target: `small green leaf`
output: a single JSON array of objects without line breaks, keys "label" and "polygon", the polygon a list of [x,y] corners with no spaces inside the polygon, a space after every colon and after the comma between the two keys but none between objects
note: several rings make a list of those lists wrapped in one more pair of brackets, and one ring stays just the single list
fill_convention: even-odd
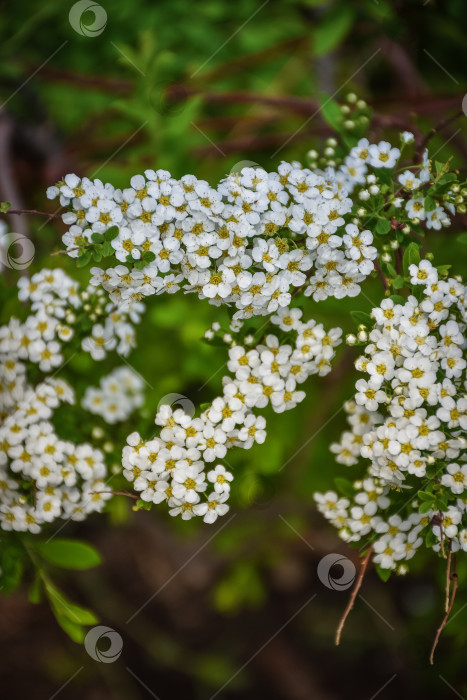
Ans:
[{"label": "small green leaf", "polygon": [[355,489],[350,481],[342,477],[337,477],[333,479],[336,486],[340,493],[349,498],[353,498],[355,494]]},{"label": "small green leaf", "polygon": [[375,233],[378,235],[385,235],[391,230],[391,226],[389,221],[386,219],[379,219],[375,227]]},{"label": "small green leaf", "polygon": [[76,262],[76,266],[79,268],[84,267],[90,263],[92,256],[92,251],[89,249],[82,254],[77,258]]},{"label": "small green leaf", "polygon": [[11,203],[9,202],[0,202],[0,213],[7,213],[11,206]]},{"label": "small green leaf", "polygon": [[102,256],[104,257],[108,257],[114,254],[114,249],[111,244],[110,241],[106,240],[103,244],[101,250]]},{"label": "small green leaf", "polygon": [[62,538],[56,538],[47,542],[35,542],[35,550],[47,561],[57,566],[68,569],[88,569],[96,566],[101,563],[101,557],[98,551],[88,544],[80,541]]},{"label": "small green leaf", "polygon": [[397,275],[393,280],[392,285],[395,290],[402,288],[405,284],[404,279],[401,275]]},{"label": "small green leaf", "polygon": [[426,501],[422,503],[419,508],[419,513],[421,514],[429,512],[432,508],[433,503],[431,502]]},{"label": "small green leaf", "polygon": [[73,622],[67,618],[63,616],[56,614],[55,617],[57,621],[60,626],[66,633],[70,638],[70,639],[78,644],[83,644],[86,635],[86,631],[82,625]]},{"label": "small green leaf", "polygon": [[336,131],[341,132],[343,120],[343,115],[339,104],[325,94],[323,93],[321,101],[321,113],[326,122]]},{"label": "small green leaf", "polygon": [[28,594],[28,598],[29,602],[36,604],[40,602],[41,598],[42,588],[42,581],[39,575],[37,575],[30,587]]},{"label": "small green leaf", "polygon": [[339,44],[350,30],[354,17],[354,13],[350,5],[339,3],[323,16],[320,22],[316,24],[313,34],[315,55],[322,55],[328,53]]},{"label": "small green leaf", "polygon": [[145,263],[148,263],[154,261],[156,258],[156,256],[154,252],[152,251],[145,251],[142,256],[142,261],[143,259]]},{"label": "small green leaf", "polygon": [[405,298],[400,295],[392,295],[389,297],[394,303],[395,304],[401,304],[401,305],[405,304],[406,300]]},{"label": "small green leaf", "polygon": [[438,539],[434,533],[432,528],[430,527],[427,532],[426,536],[425,537],[425,543],[426,547],[430,548],[439,543]]},{"label": "small green leaf", "polygon": [[145,501],[139,498],[136,502],[135,507],[134,505],[133,510],[143,510],[150,511],[152,507],[152,502]]},{"label": "small green leaf", "polygon": [[383,582],[387,582],[389,579],[391,575],[392,571],[391,569],[385,569],[376,564],[375,567],[377,573],[379,577]]},{"label": "small green leaf", "polygon": [[104,241],[104,237],[102,234],[95,232],[91,235],[91,240],[96,243],[101,243]]},{"label": "small green leaf", "polygon": [[437,204],[436,200],[429,196],[426,196],[424,202],[424,208],[426,212],[429,212],[435,210],[437,206]]},{"label": "small green leaf", "polygon": [[90,610],[69,601],[58,588],[49,581],[45,582],[45,589],[55,615],[58,621],[61,618],[66,618],[76,625],[93,625],[97,624],[98,620],[94,613]]},{"label": "small green leaf", "polygon": [[119,234],[119,228],[116,226],[112,226],[103,234],[105,241],[110,241],[116,238]]},{"label": "small green leaf", "polygon": [[403,258],[403,268],[404,274],[407,278],[409,275],[409,267],[413,264],[417,265],[420,261],[420,256],[419,247],[417,243],[411,242],[407,247],[404,253]]},{"label": "small green leaf", "polygon": [[351,311],[351,316],[357,324],[362,324],[368,326],[373,326],[373,321],[371,317],[368,313],[360,311]]}]

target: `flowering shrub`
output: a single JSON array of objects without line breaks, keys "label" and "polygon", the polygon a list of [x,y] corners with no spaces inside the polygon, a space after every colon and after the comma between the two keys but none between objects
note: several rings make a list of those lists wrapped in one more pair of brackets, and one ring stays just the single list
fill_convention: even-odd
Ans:
[{"label": "flowering shrub", "polygon": [[[122,452],[123,477],[133,486],[138,508],[166,502],[171,515],[187,519],[197,516],[210,524],[228,511],[227,501],[236,484],[228,453],[236,447],[247,449],[266,440],[266,418],[258,412],[270,405],[277,414],[293,408],[305,398],[304,383],[311,374],[327,375],[343,332],[303,318],[299,295],[318,301],[358,296],[368,276],[380,277],[384,299],[370,314],[354,313],[358,331],[346,337],[349,346],[366,346],[355,366],[367,376],[355,383],[355,398],[345,404],[351,429],[331,449],[346,467],[365,461],[365,474],[356,481],[337,479],[338,490],[315,495],[319,510],[339,529],[340,537],[370,554],[384,579],[393,570],[404,573],[405,564],[423,544],[445,556],[467,547],[467,517],[463,495],[467,477],[466,443],[460,432],[466,427],[465,289],[459,277],[448,277],[447,266],[433,266],[430,252],[421,261],[419,250],[426,230],[448,227],[456,213],[464,213],[463,189],[450,165],[431,160],[427,149],[404,131],[395,146],[386,141],[371,144],[367,138],[328,139],[325,168],[317,168],[318,153],[310,151],[308,167],[283,161],[274,173],[252,166],[230,174],[215,187],[188,174],[178,180],[162,169],[134,175],[126,189],[70,174],[47,191],[67,210],[62,217],[68,228],[62,239],[68,255],[80,268],[92,265],[90,285],[83,291],[62,271],[45,271],[19,282],[19,300],[31,302],[33,314],[23,323],[14,319],[1,330],[2,395],[6,395],[1,437],[5,450],[0,523],[3,529],[38,531],[41,525],[58,517],[78,519],[102,507],[113,492],[102,487],[107,473],[105,456],[89,444],[76,445],[58,438],[50,421],[58,400],[74,402],[70,386],[54,377],[32,384],[26,373],[32,364],[43,374],[58,371],[71,347],[100,361],[113,351],[126,356],[135,344],[134,326],[144,309],[142,300],[155,294],[193,293],[214,306],[227,308],[231,320],[226,328],[216,321],[203,340],[226,347],[228,374],[223,377],[221,394],[197,411],[161,404],[156,413],[157,435],[133,429]],[[85,391],[80,407],[112,424],[125,420],[142,405],[143,379],[122,366]]]},{"label": "flowering shrub", "polygon": [[416,296],[409,296],[403,305],[386,298],[371,314],[375,322],[368,336],[369,342],[355,366],[369,378],[357,380],[355,399],[345,404],[351,431],[343,433],[341,442],[331,446],[337,460],[348,466],[356,465],[360,459],[370,460],[364,479],[343,485],[346,497],[342,498],[332,491],[316,496],[319,510],[338,528],[340,536],[348,542],[372,542],[375,562],[383,569],[405,571],[405,564],[423,543],[437,551],[467,551],[467,525],[466,500],[463,496],[467,482],[467,442],[462,434],[467,427],[466,362],[462,355],[465,350],[466,312],[466,286],[454,278],[440,280],[437,270],[426,260],[410,265],[408,271]]}]

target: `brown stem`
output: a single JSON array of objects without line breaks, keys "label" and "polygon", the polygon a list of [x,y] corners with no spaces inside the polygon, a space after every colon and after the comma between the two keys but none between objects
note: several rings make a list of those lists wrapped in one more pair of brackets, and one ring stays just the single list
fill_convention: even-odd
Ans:
[{"label": "brown stem", "polygon": [[416,158],[418,162],[421,162],[424,150],[429,142],[436,134],[447,126],[461,117],[465,116],[463,110],[461,109],[453,115],[445,119],[433,127],[423,139],[417,148]]},{"label": "brown stem", "polygon": [[452,555],[451,546],[449,546],[448,556],[446,570],[446,584],[445,607],[445,612],[447,612],[449,608],[450,591],[451,581],[451,565]]},{"label": "brown stem", "polygon": [[448,608],[439,627],[438,627],[433,645],[431,650],[430,657],[430,664],[433,665],[434,663],[434,654],[440,638],[442,631],[446,625],[453,606],[456,594],[458,584],[457,563],[457,554],[454,554],[454,571],[450,574],[449,579],[453,582],[451,598],[449,604]]},{"label": "brown stem", "polygon": [[49,219],[58,219],[62,216],[58,214],[49,213],[36,210],[32,209],[8,209],[7,213],[8,215],[12,214],[16,215],[27,214],[42,216],[46,217]]},{"label": "brown stem", "polygon": [[379,276],[385,291],[388,289],[388,284],[386,279],[381,268],[378,260],[374,260],[374,267],[377,272]]},{"label": "brown stem", "polygon": [[363,581],[373,550],[373,545],[371,545],[366,555],[362,561],[360,572],[356,583],[352,591],[350,599],[341,619],[336,632],[335,641],[337,647],[340,643],[341,636],[345,623],[345,622],[353,607],[358,593],[362,585]]},{"label": "brown stem", "polygon": [[108,490],[104,491],[100,490],[101,491],[89,492],[92,494],[97,494],[106,493],[111,494],[114,496],[124,496],[138,500],[139,497],[136,495],[126,491],[116,491]]}]

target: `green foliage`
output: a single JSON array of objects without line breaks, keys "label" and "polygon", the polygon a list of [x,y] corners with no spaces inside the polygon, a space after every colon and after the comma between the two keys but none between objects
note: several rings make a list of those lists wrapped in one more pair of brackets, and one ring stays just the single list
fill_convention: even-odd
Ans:
[{"label": "green foliage", "polygon": [[88,569],[96,566],[101,563],[101,559],[100,555],[95,548],[88,544],[77,540],[59,538],[55,538],[48,541],[34,541],[34,548],[37,553],[48,562],[62,568],[69,569]]}]

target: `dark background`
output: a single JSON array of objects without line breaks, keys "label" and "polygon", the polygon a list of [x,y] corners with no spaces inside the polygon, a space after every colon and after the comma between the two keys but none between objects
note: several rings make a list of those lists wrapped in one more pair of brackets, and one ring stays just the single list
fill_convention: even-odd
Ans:
[{"label": "dark background", "polygon": [[[352,352],[340,349],[332,375],[308,382],[306,401],[296,411],[269,417],[267,443],[237,457],[231,514],[212,527],[170,520],[163,507],[134,514],[129,501],[119,497],[106,515],[94,516],[83,524],[67,524],[61,535],[88,539],[102,551],[104,563],[98,569],[74,575],[56,572],[56,579],[71,598],[94,609],[102,622],[122,635],[123,653],[115,663],[98,663],[63,634],[46,604],[28,603],[29,570],[19,591],[0,600],[1,696],[15,699],[188,699],[353,700],[467,697],[465,666],[467,568],[461,564],[459,594],[431,668],[427,660],[435,631],[443,615],[445,564],[432,553],[420,554],[411,564],[411,574],[384,583],[370,570],[337,649],[332,640],[349,593],[327,589],[317,577],[317,562],[331,551],[358,560],[313,508],[312,493],[333,486],[333,478],[346,470],[335,464],[328,447],[345,425],[340,406],[353,393]],[[461,109],[466,88],[465,47],[467,25],[465,0],[360,0],[268,0],[146,2],[142,0],[103,2],[108,21],[97,36],[81,36],[69,23],[70,2],[3,2],[0,40],[0,198],[24,207],[53,211],[44,190],[67,172],[96,176],[120,186],[149,166],[169,169],[176,178],[190,172],[213,183],[247,160],[273,170],[281,160],[302,159],[310,148],[323,149],[330,130],[318,112],[322,92],[341,100],[352,89],[374,109],[370,137],[397,136],[397,130],[425,131]],[[151,384],[144,411],[152,417],[161,395],[179,391],[198,405],[216,395],[221,384],[223,352],[197,342],[219,313],[216,307],[182,296],[151,298],[131,362]],[[62,223],[11,216],[13,230],[27,229],[37,248],[32,272],[59,264],[76,275],[72,261],[49,255],[61,246]],[[368,284],[360,300],[308,302],[307,314],[351,331],[350,309],[368,310],[382,297],[377,280]],[[464,117],[437,134],[431,144],[439,160],[453,156],[453,165],[462,167],[467,152]],[[427,245],[458,273],[463,270],[451,231],[431,232]],[[96,369],[86,363],[67,369],[77,388]],[[85,26],[94,20],[90,12],[81,18]],[[112,435],[118,442],[133,428]],[[149,599],[143,610],[126,622]]]}]

